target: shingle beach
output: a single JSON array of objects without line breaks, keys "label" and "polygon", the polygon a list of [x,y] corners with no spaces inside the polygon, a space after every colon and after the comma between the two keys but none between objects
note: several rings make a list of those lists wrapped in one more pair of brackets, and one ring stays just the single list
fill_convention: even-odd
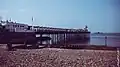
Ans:
[{"label": "shingle beach", "polygon": [[97,50],[81,49],[68,49],[52,48],[35,49],[18,49],[15,51],[7,51],[6,49],[2,48],[0,48],[0,67],[118,67],[117,64],[118,60],[117,62],[117,51],[115,50]]}]

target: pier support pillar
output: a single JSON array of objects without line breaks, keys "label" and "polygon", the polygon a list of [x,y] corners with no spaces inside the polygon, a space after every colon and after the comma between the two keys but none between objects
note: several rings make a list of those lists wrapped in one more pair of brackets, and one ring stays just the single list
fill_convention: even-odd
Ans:
[{"label": "pier support pillar", "polygon": [[65,37],[66,34],[64,32],[64,44],[66,44],[66,35]]},{"label": "pier support pillar", "polygon": [[57,39],[56,37],[57,42],[56,42],[58,46],[59,42],[58,44],[58,32],[56,35]]},{"label": "pier support pillar", "polygon": [[51,36],[52,40],[51,38],[51,44],[54,44],[54,38],[52,33]]},{"label": "pier support pillar", "polygon": [[40,34],[40,45],[42,45],[42,34]]}]

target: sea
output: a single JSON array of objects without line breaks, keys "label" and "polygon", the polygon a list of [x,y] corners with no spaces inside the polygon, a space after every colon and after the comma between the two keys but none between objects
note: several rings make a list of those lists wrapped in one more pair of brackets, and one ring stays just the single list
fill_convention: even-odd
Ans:
[{"label": "sea", "polygon": [[91,33],[90,36],[90,42],[89,40],[90,45],[105,45],[113,47],[120,47],[120,33]]}]

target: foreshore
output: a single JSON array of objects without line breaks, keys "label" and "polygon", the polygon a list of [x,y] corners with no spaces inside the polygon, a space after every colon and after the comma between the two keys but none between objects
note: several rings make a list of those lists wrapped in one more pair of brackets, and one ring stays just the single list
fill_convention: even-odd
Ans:
[{"label": "foreshore", "polygon": [[[100,50],[92,49],[94,50],[90,49],[72,49],[56,48],[50,48],[34,49],[16,49],[16,51],[7,51],[7,49],[6,48],[2,46],[2,48],[0,45],[0,67],[118,67],[117,64],[118,63],[117,58],[117,54],[118,56],[117,50],[104,50],[98,49]],[[120,60],[120,57],[119,58]]]}]

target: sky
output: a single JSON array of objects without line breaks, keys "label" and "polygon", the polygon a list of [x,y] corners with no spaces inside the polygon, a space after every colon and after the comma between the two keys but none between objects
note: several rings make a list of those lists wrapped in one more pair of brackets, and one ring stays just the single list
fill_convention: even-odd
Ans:
[{"label": "sky", "polygon": [[[119,28],[120,22],[120,0],[0,0],[0,16],[1,16],[3,20],[9,20],[10,18],[14,21],[22,23],[37,25],[42,26],[54,27],[65,28],[84,28],[86,24],[88,27],[89,31],[94,32],[120,32],[120,26]],[[32,16],[34,19],[33,23],[32,21]]]}]

